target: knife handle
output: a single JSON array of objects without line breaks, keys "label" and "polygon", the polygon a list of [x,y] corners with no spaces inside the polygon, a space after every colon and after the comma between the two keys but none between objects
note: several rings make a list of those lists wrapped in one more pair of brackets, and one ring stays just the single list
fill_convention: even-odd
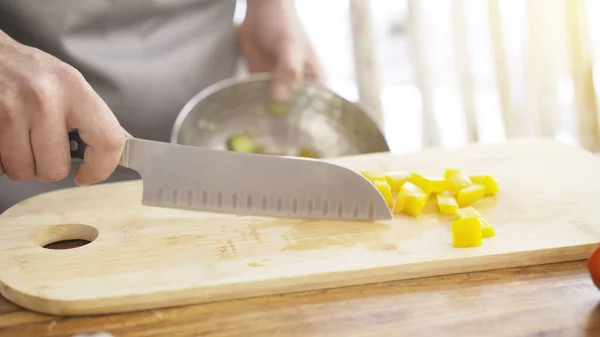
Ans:
[{"label": "knife handle", "polygon": [[71,158],[75,158],[84,159],[84,155],[85,149],[87,145],[83,142],[77,130],[76,130],[69,132],[69,136],[70,152]]}]

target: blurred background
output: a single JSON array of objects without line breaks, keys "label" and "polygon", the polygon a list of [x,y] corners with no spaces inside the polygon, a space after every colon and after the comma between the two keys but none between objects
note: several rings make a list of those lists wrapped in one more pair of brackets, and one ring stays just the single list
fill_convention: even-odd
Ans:
[{"label": "blurred background", "polygon": [[[579,145],[595,152],[600,152],[594,70],[594,60],[600,51],[600,22],[600,0],[297,0],[296,4],[299,14],[326,72],[328,86],[349,100],[362,104],[380,123],[392,152],[401,153],[415,151],[431,146],[460,146],[472,141],[488,143],[516,137],[544,136]],[[235,20],[242,20],[245,10],[245,0],[240,0]]]}]

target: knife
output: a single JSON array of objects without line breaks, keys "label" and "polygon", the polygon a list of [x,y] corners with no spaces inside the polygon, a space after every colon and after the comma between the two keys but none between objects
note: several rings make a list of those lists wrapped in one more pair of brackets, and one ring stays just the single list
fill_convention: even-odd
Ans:
[{"label": "knife", "polygon": [[[148,206],[265,217],[323,220],[371,220],[392,219],[392,214],[384,198],[372,183],[358,172],[341,166],[309,158],[288,157],[217,150],[128,137],[125,142],[119,165],[137,171],[140,175],[143,183],[142,204]],[[72,158],[83,159],[86,146],[76,130],[69,133]]]}]

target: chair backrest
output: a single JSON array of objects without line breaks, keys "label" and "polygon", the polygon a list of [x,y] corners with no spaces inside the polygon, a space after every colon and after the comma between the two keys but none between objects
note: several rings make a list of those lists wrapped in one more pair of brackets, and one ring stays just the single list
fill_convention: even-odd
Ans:
[{"label": "chair backrest", "polygon": [[[457,86],[462,104],[467,142],[482,142],[482,119],[485,111],[477,104],[481,85],[473,72],[474,49],[488,48],[493,77],[493,86],[498,101],[504,138],[540,136],[560,139],[577,144],[592,152],[600,152],[600,137],[595,85],[593,47],[591,43],[586,0],[529,0],[523,1],[501,0],[453,0],[448,14],[451,24],[452,48],[449,52],[457,79]],[[431,22],[425,13],[426,5],[433,5],[432,1],[406,0],[407,25],[415,77],[414,81],[420,92],[423,146],[441,146],[441,124],[435,101],[436,83],[434,70],[431,63],[431,53],[425,42],[432,37],[427,29]],[[376,57],[377,47],[373,42],[371,0],[350,0],[350,18],[354,48],[355,70],[360,103],[368,109],[382,126],[385,122],[385,114],[382,110],[380,72]],[[469,9],[475,5],[484,7],[485,20],[480,20],[474,28],[486,33],[487,45],[472,41],[473,25],[469,19]],[[520,31],[515,29],[514,24],[521,26]],[[568,129],[573,129],[570,137]]]}]

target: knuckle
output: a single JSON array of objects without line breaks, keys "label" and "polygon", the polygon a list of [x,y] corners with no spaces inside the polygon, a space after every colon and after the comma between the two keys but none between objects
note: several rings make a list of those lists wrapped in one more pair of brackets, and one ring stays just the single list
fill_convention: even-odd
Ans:
[{"label": "knuckle", "polygon": [[39,77],[32,80],[21,88],[21,93],[20,97],[26,102],[24,106],[27,117],[31,122],[38,123],[54,119],[63,113],[63,105],[57,97],[57,89],[52,80],[40,77]]},{"label": "knuckle", "polygon": [[0,126],[5,127],[10,126],[15,124],[16,120],[18,120],[18,115],[14,106],[9,100],[0,97]]},{"label": "knuckle", "polygon": [[14,125],[17,120],[22,117],[19,112],[19,100],[11,90],[4,90],[0,95],[0,126],[7,126]]},{"label": "knuckle", "polygon": [[64,81],[68,83],[82,83],[84,80],[84,78],[80,71],[79,71],[74,67],[66,63],[62,62],[58,62],[54,67],[54,71],[55,75],[60,81]]},{"label": "knuckle", "polygon": [[37,117],[46,117],[52,110],[50,107],[52,103],[53,89],[52,83],[47,79],[41,76],[35,78],[24,80],[19,83],[19,97],[29,104],[27,105],[34,109],[32,113],[40,115]]}]

